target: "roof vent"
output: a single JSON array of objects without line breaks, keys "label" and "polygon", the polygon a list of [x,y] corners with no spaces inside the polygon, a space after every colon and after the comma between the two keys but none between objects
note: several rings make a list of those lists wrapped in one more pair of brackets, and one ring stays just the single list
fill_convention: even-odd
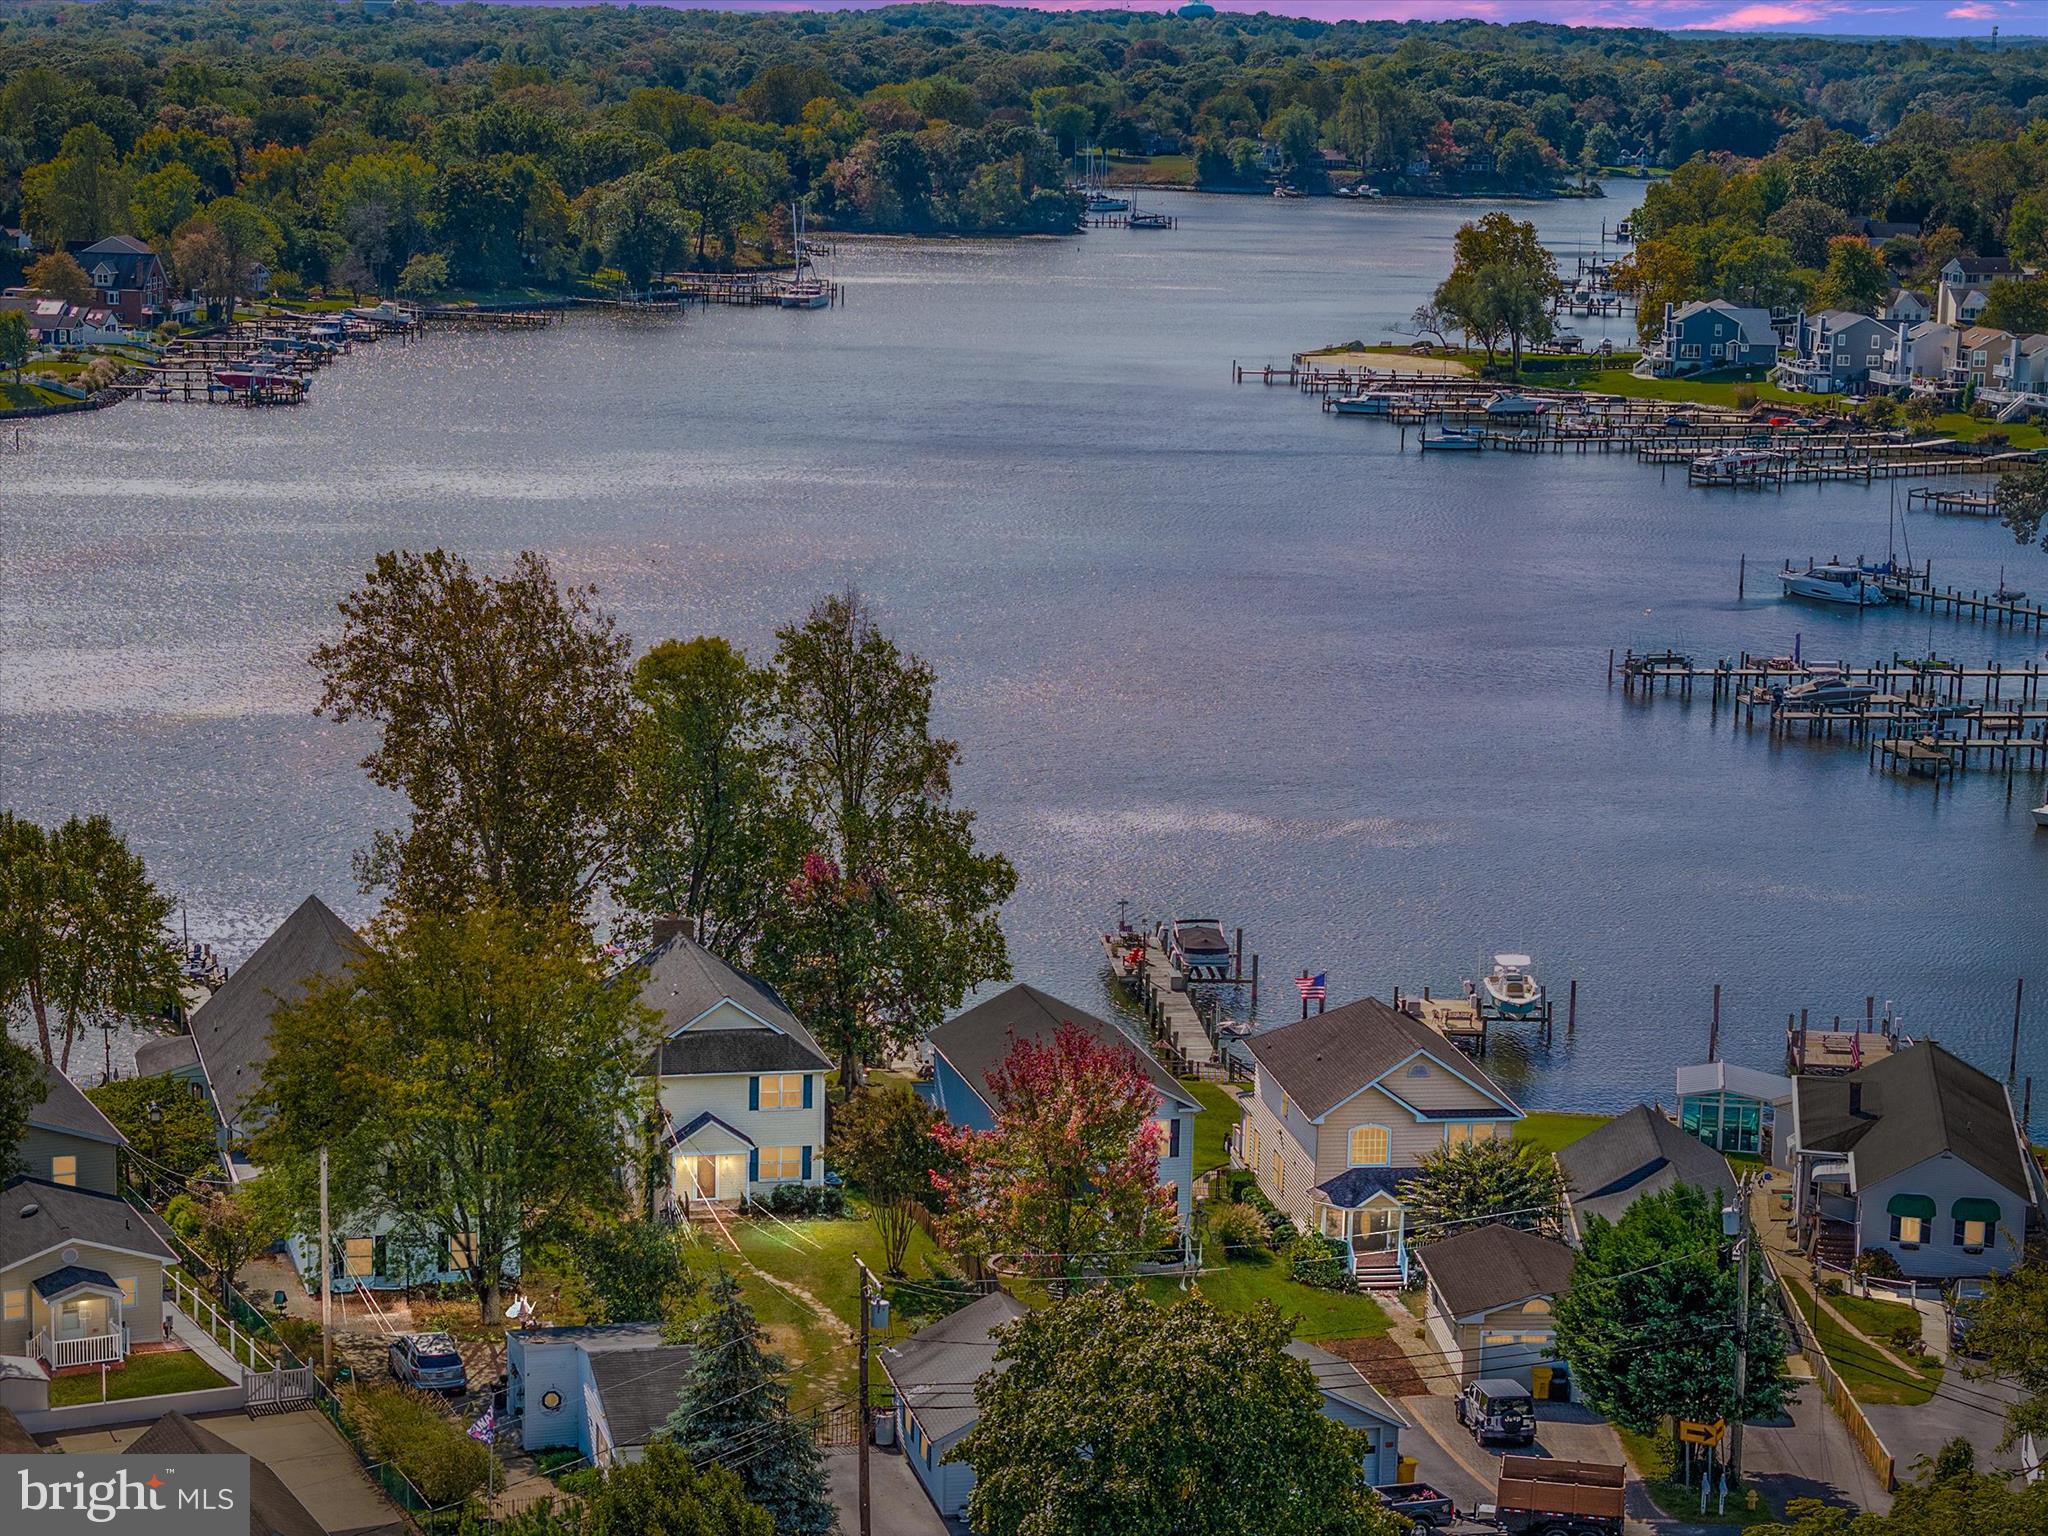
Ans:
[{"label": "roof vent", "polygon": [[39,1204],[33,1200],[20,1207],[19,1215],[23,1219],[29,1219],[39,1214],[40,1208]]}]

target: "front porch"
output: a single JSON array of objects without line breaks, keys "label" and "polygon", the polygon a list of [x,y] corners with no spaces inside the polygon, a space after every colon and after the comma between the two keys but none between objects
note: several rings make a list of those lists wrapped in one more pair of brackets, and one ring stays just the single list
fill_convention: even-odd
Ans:
[{"label": "front porch", "polygon": [[1317,1228],[1325,1237],[1344,1244],[1349,1271],[1368,1289],[1398,1290],[1407,1282],[1406,1210],[1388,1187],[1358,1188],[1350,1175],[1368,1172],[1356,1169],[1317,1188],[1314,1215]]},{"label": "front porch", "polygon": [[131,1332],[125,1317],[128,1300],[121,1284],[102,1271],[71,1265],[35,1280],[31,1287],[31,1352],[54,1373],[123,1362],[131,1350]]},{"label": "front porch", "polygon": [[751,1157],[756,1147],[752,1140],[735,1127],[711,1113],[701,1113],[666,1137],[671,1172],[669,1196],[680,1211],[686,1213],[693,1204],[740,1205],[749,1194]]}]

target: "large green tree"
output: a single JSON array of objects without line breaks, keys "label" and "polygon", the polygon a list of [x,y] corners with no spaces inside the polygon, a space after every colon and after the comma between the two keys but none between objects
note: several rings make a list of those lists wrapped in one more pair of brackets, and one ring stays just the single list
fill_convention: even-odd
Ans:
[{"label": "large green tree", "polygon": [[402,906],[445,911],[474,902],[579,909],[600,883],[614,856],[628,718],[624,639],[594,603],[594,589],[558,585],[545,557],[528,551],[502,576],[475,573],[462,558],[437,550],[381,554],[361,586],[341,602],[343,634],[312,654],[324,684],[320,710],[338,720],[368,719],[381,729],[376,747],[362,762],[374,783],[403,794],[412,808],[405,832],[381,834],[357,864],[367,887],[388,887]]},{"label": "large green tree", "polygon": [[948,1178],[960,1172],[956,1160],[933,1134],[944,1117],[936,1108],[905,1085],[872,1085],[856,1093],[832,1115],[828,1156],[831,1166],[870,1202],[883,1249],[885,1268],[891,1276],[901,1276],[918,1206],[938,1203],[933,1177]]},{"label": "large green tree", "polygon": [[173,1187],[197,1175],[222,1171],[214,1113],[205,1099],[166,1077],[128,1077],[110,1081],[85,1091],[87,1096],[129,1141],[130,1181],[147,1191],[169,1184]]},{"label": "large green tree", "polygon": [[2048,463],[2033,462],[2008,471],[2001,476],[1997,492],[1999,512],[2019,543],[2026,544],[2041,538],[2044,520],[2048,520]]},{"label": "large green tree", "polygon": [[25,315],[17,310],[0,311],[0,368],[12,369],[15,383],[19,384],[22,365],[26,363],[31,353],[31,338]]},{"label": "large green tree", "polygon": [[1461,329],[1487,346],[1490,362],[1495,345],[1504,337],[1510,344],[1515,369],[1519,372],[1523,342],[1546,340],[1551,332],[1551,306],[1557,287],[1555,258],[1542,246],[1533,223],[1515,220],[1503,212],[1494,212],[1461,227],[1455,236],[1453,269],[1435,293],[1434,304],[1454,317]]},{"label": "large green tree", "polygon": [[1460,1230],[1474,1223],[1491,1220],[1533,1231],[1555,1231],[1559,1225],[1563,1194],[1562,1176],[1550,1154],[1531,1142],[1504,1137],[1435,1150],[1425,1157],[1416,1176],[1401,1183],[1400,1192],[1414,1238]]},{"label": "large green tree", "polygon": [[974,1529],[996,1536],[1239,1536],[1249,1532],[1286,1532],[1293,1536],[1393,1536],[1403,1525],[1380,1509],[1362,1474],[1363,1437],[1323,1415],[1323,1398],[1309,1367],[1288,1355],[1290,1323],[1272,1307],[1228,1313],[1198,1296],[1162,1305],[1133,1290],[1104,1288],[1022,1316],[999,1332],[993,1370],[974,1386],[977,1422],[950,1455],[976,1471],[967,1514]]},{"label": "large green tree", "polygon": [[1751,1527],[1753,1536],[2036,1536],[2048,1527],[2048,1481],[2026,1483],[2003,1475],[1976,1471],[1974,1449],[1968,1441],[1957,1439],[1915,1463],[1916,1476],[1898,1485],[1888,1514],[1860,1512],[1820,1499],[1804,1498],[1789,1500],[1784,1523]]},{"label": "large green tree", "polygon": [[1863,315],[1875,315],[1890,290],[1890,279],[1875,251],[1862,238],[1841,235],[1830,242],[1827,263],[1815,291],[1815,302],[1818,307],[1849,310]]},{"label": "large green tree", "polygon": [[2012,1383],[2020,1395],[2007,1411],[2008,1443],[2030,1433],[2038,1443],[2048,1443],[2048,1266],[2026,1262],[1991,1281],[1983,1298],[1968,1304],[1968,1337],[1971,1351],[1982,1359],[1981,1373]]},{"label": "large green tree", "polygon": [[27,1170],[23,1149],[29,1114],[46,1099],[47,1091],[40,1064],[34,1054],[0,1031],[0,1185]]},{"label": "large green tree", "polygon": [[332,1187],[343,1211],[392,1217],[403,1240],[425,1247],[453,1238],[485,1320],[494,1318],[502,1269],[510,1256],[566,1232],[586,1212],[618,1210],[622,1199],[617,1173],[633,1156],[628,1128],[639,1116],[645,1091],[634,1075],[652,1047],[655,1018],[629,987],[607,985],[607,968],[582,927],[560,917],[475,904],[458,911],[389,915],[372,929],[368,951],[347,971],[276,1010],[258,1104],[258,1161],[290,1180],[303,1216],[322,1148],[330,1154]]}]

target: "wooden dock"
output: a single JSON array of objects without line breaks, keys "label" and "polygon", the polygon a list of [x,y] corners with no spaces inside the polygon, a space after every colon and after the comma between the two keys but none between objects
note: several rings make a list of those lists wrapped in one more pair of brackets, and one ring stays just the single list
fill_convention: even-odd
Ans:
[{"label": "wooden dock", "polygon": [[1476,997],[1468,995],[1451,998],[1434,998],[1426,987],[1420,997],[1396,994],[1395,1006],[1445,1038],[1449,1042],[1475,1055],[1485,1055],[1488,1020]]},{"label": "wooden dock", "polygon": [[1842,1076],[1888,1057],[1912,1043],[1909,1037],[1899,1034],[1889,1019],[1880,1025],[1843,1030],[1837,1018],[1833,1028],[1809,1029],[1803,1013],[1797,1022],[1788,1020],[1786,1060],[1791,1075]]},{"label": "wooden dock", "polygon": [[1216,1047],[1188,991],[1187,979],[1176,970],[1156,936],[1132,932],[1103,934],[1102,940],[1114,974],[1123,982],[1139,1006],[1156,1039],[1171,1049],[1172,1065],[1198,1068],[1217,1061]]},{"label": "wooden dock", "polygon": [[1908,510],[1914,507],[1944,515],[1961,515],[1995,518],[2002,516],[1996,491],[1958,491],[1929,487],[1919,487],[1908,491]]}]

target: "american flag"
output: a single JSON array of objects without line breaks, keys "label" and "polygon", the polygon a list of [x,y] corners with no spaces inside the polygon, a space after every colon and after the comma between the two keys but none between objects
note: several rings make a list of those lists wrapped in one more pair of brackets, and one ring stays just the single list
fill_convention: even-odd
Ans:
[{"label": "american flag", "polygon": [[1326,999],[1326,973],[1318,973],[1311,977],[1305,973],[1296,979],[1302,1001],[1322,1001]]},{"label": "american flag", "polygon": [[468,1437],[487,1444],[492,1440],[495,1429],[495,1407],[493,1403],[486,1408],[485,1412],[470,1425],[467,1431]]}]

